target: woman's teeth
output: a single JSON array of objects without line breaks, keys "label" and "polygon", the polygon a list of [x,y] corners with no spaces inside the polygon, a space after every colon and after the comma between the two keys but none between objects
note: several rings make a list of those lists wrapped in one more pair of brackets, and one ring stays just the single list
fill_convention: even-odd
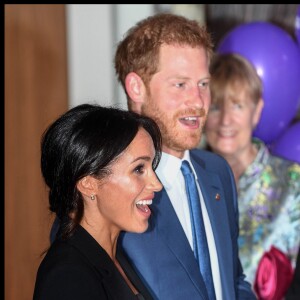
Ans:
[{"label": "woman's teeth", "polygon": [[140,200],[135,204],[138,205],[151,205],[152,204],[152,200]]}]

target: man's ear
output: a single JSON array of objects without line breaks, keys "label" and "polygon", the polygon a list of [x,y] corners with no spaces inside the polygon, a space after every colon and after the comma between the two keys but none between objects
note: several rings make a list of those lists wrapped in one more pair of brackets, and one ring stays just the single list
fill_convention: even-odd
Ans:
[{"label": "man's ear", "polygon": [[96,179],[91,176],[88,175],[79,180],[76,185],[77,188],[82,195],[89,198],[93,195],[95,195],[97,191],[97,184]]},{"label": "man's ear", "polygon": [[131,72],[126,76],[125,81],[125,86],[127,93],[131,100],[131,109],[137,113],[141,113],[141,108],[144,102],[144,101],[146,94],[146,88],[144,83],[142,79],[139,75],[134,72]]}]

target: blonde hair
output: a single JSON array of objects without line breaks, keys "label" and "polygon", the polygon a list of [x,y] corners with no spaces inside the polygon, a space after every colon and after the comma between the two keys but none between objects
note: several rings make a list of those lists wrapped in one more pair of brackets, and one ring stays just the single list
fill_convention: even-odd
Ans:
[{"label": "blonde hair", "polygon": [[239,91],[243,89],[254,103],[256,105],[262,97],[263,89],[262,81],[253,65],[245,58],[239,54],[231,53],[225,54],[216,54],[212,60],[210,67],[211,79],[210,86],[212,103],[221,103],[228,97],[232,98]]}]

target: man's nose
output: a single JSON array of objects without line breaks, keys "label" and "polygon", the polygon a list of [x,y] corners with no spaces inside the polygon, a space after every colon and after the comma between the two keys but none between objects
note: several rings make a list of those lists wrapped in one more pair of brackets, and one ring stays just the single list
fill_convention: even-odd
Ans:
[{"label": "man's nose", "polygon": [[185,104],[190,107],[194,107],[201,108],[204,106],[205,97],[206,97],[200,90],[198,86],[191,87],[187,94],[187,100],[186,98]]}]

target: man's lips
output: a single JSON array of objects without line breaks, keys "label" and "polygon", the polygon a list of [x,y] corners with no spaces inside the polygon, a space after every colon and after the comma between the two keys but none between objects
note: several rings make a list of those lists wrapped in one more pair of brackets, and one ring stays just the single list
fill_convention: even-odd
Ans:
[{"label": "man's lips", "polygon": [[183,117],[179,118],[180,123],[191,128],[198,128],[199,126],[199,117],[197,116],[185,116],[187,117]]}]

